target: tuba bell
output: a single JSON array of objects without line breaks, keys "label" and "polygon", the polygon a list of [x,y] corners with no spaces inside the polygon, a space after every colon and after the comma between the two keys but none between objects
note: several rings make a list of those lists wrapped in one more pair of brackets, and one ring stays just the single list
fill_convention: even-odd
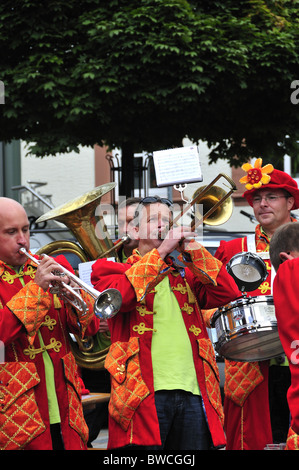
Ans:
[{"label": "tuba bell", "polygon": [[[36,254],[46,254],[53,256],[58,254],[69,253],[75,254],[82,262],[92,261],[96,259],[104,256],[107,251],[110,253],[114,246],[112,241],[108,234],[102,212],[97,210],[100,204],[101,198],[115,187],[117,183],[109,183],[98,187],[43,214],[36,222],[38,223],[50,220],[55,220],[64,224],[74,235],[78,243],[66,240],[54,241],[40,248]],[[78,365],[85,368],[98,370],[103,368],[106,356],[108,352],[110,344],[110,333],[99,333],[100,337],[99,343],[106,346],[94,351],[95,342],[93,337],[89,337],[82,340],[77,335],[71,334],[69,336],[71,348]],[[118,259],[116,251],[114,252],[115,258]]]},{"label": "tuba bell", "polygon": [[50,254],[61,252],[61,246],[63,243],[64,251],[75,253],[82,262],[94,260],[107,251],[113,249],[113,243],[108,234],[102,213],[96,213],[96,210],[100,203],[102,197],[115,187],[117,183],[108,183],[67,202],[62,205],[47,212],[37,219],[36,223],[38,223],[50,220],[55,220],[64,224],[71,230],[79,244],[67,241],[55,241],[48,244],[38,251],[38,254],[43,253]]}]

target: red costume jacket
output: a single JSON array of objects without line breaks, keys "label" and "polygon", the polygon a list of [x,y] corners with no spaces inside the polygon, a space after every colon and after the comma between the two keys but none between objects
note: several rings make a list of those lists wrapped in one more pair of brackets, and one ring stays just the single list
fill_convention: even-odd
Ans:
[{"label": "red costume jacket", "polygon": [[219,374],[215,359],[214,351],[201,315],[200,307],[209,308],[220,306],[237,297],[238,291],[235,284],[220,263],[203,248],[192,252],[192,262],[187,263],[187,267],[180,272],[172,265],[165,262],[159,255],[158,251],[154,249],[141,258],[135,251],[126,264],[115,263],[100,259],[93,265],[92,282],[97,289],[101,291],[109,287],[117,288],[123,296],[123,303],[120,312],[108,322],[111,333],[112,345],[106,360],[106,367],[111,375],[111,397],[109,405],[109,437],[108,448],[121,447],[130,444],[151,446],[161,444],[158,419],[155,406],[153,376],[151,353],[151,340],[153,333],[153,309],[155,286],[167,275],[172,289],[179,303],[192,348],[195,367],[199,385],[214,446],[225,446],[225,436],[223,430],[223,413],[219,383]]},{"label": "red costume jacket", "polygon": [[[238,362],[225,360],[225,397],[224,402],[225,428],[227,440],[227,450],[262,450],[268,444],[272,443],[272,433],[269,406],[268,387],[268,361],[258,362]],[[248,251],[247,244],[247,237],[232,240],[228,242],[222,242],[214,255],[226,265],[235,254]],[[251,297],[263,295],[271,295],[271,265],[270,260],[265,260],[269,277],[254,291],[249,293]],[[255,239],[257,252],[265,251],[269,245],[269,241],[260,231],[259,226],[257,226]]]},{"label": "red costume jacket", "polygon": [[[89,304],[89,312],[82,318],[74,313],[69,304],[65,304],[56,296],[42,290],[34,281],[36,266],[29,259],[18,275],[9,267],[0,261],[0,340],[5,346],[5,362],[0,365],[0,448],[6,450],[23,449],[52,450],[44,363],[41,353],[46,349],[53,363],[55,383],[61,421],[61,428],[65,449],[85,449],[88,435],[88,429],[83,417],[80,389],[75,360],[70,348],[68,337],[68,331],[84,336],[85,331],[87,335],[95,334],[99,326],[99,321],[94,315],[91,301],[84,292],[83,297]],[[60,256],[56,260],[68,269],[73,270],[64,257]],[[42,335],[44,345],[40,344],[38,332]],[[20,277],[25,285],[21,284]]]},{"label": "red costume jacket", "polygon": [[291,417],[290,427],[287,439],[287,449],[294,450],[299,450],[299,353],[299,323],[298,319],[299,313],[298,296],[299,274],[299,257],[285,262],[279,266],[274,282],[273,289],[273,293],[279,334],[282,345],[289,362],[291,377],[291,384],[288,391],[287,396]]}]

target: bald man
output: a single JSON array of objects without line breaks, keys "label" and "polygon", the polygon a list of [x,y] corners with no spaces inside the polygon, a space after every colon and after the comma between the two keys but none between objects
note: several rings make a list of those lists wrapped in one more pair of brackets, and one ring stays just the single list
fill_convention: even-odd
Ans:
[{"label": "bald man", "polygon": [[[52,273],[62,270],[61,265],[72,271],[71,267],[62,255],[55,259],[44,257],[38,261],[38,266],[25,255],[20,253],[20,247],[30,252],[30,239],[29,222],[24,208],[17,202],[11,199],[0,197],[0,340],[5,347],[5,362],[0,364],[0,450],[26,449],[30,450],[85,449],[88,436],[88,430],[83,417],[80,395],[80,384],[77,374],[77,367],[68,340],[68,331],[82,336],[95,334],[99,326],[99,320],[94,316],[92,300],[84,292],[82,295],[88,304],[88,312],[84,315],[49,290],[53,282],[61,282],[61,277]],[[70,281],[64,278],[65,283]]]}]

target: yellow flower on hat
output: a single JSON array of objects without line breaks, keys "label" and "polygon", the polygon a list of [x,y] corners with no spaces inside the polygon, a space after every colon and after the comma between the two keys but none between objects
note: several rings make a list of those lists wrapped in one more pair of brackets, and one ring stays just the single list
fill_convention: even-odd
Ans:
[{"label": "yellow flower on hat", "polygon": [[246,163],[242,165],[242,169],[248,174],[239,180],[241,184],[245,184],[245,187],[248,191],[254,188],[256,189],[260,188],[263,184],[267,184],[270,182],[271,178],[270,174],[273,172],[274,168],[272,164],[267,164],[262,168],[262,159],[258,158],[255,162],[253,167],[250,163]]}]

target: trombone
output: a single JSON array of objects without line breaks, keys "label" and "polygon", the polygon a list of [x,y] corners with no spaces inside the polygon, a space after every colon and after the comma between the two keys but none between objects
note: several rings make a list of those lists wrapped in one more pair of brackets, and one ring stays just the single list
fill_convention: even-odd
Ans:
[{"label": "trombone", "polygon": [[[107,319],[111,318],[118,313],[122,303],[122,297],[120,293],[117,289],[110,288],[100,292],[87,284],[70,271],[59,264],[59,265],[62,270],[62,275],[66,275],[77,284],[95,300],[94,305],[94,313],[98,318]],[[66,294],[59,289],[60,294],[65,298],[65,300],[85,315],[87,311],[87,306],[80,294],[77,293],[76,290],[69,285],[61,281],[61,286],[69,292]],[[20,248],[20,253],[24,254],[36,264],[39,265],[40,261],[35,258],[23,248]],[[51,293],[58,293],[52,286]]]},{"label": "trombone", "polygon": [[[219,173],[209,184],[204,187],[198,193],[198,190],[194,193],[193,198],[186,206],[182,212],[175,217],[171,224],[169,228],[178,222],[178,221],[193,205],[198,204],[203,200],[204,196],[208,195],[209,201],[208,202],[212,205],[209,210],[202,215],[199,220],[196,221],[195,217],[191,224],[191,230],[195,230],[195,225],[202,223],[212,215],[231,195],[237,188],[233,180],[227,175],[223,173]],[[232,188],[226,193],[220,188],[214,184],[221,178],[225,178]],[[208,194],[212,189],[217,190],[217,188],[221,197],[214,203],[216,196],[209,195]]]},{"label": "trombone", "polygon": [[[214,212],[229,199],[232,193],[238,189],[233,181],[227,174],[221,173],[216,176],[212,182],[205,186],[199,191],[198,190],[193,194],[193,198],[186,206],[183,211],[179,213],[169,225],[168,230],[188,211],[193,205],[198,204],[203,201],[203,206],[208,203],[210,207],[198,221],[195,216],[191,224],[191,231],[195,230],[195,226],[198,225],[211,217]],[[101,254],[96,258],[104,258],[112,252],[130,241],[130,237],[126,234],[111,248]],[[220,178],[224,178],[230,185],[229,191],[225,193],[225,191],[221,188],[216,186],[215,184]],[[231,215],[232,207],[226,211],[226,215],[221,217],[228,219]],[[211,190],[214,190],[214,194],[211,194]],[[206,195],[206,201],[202,200]],[[231,201],[230,204],[232,206]]]}]

